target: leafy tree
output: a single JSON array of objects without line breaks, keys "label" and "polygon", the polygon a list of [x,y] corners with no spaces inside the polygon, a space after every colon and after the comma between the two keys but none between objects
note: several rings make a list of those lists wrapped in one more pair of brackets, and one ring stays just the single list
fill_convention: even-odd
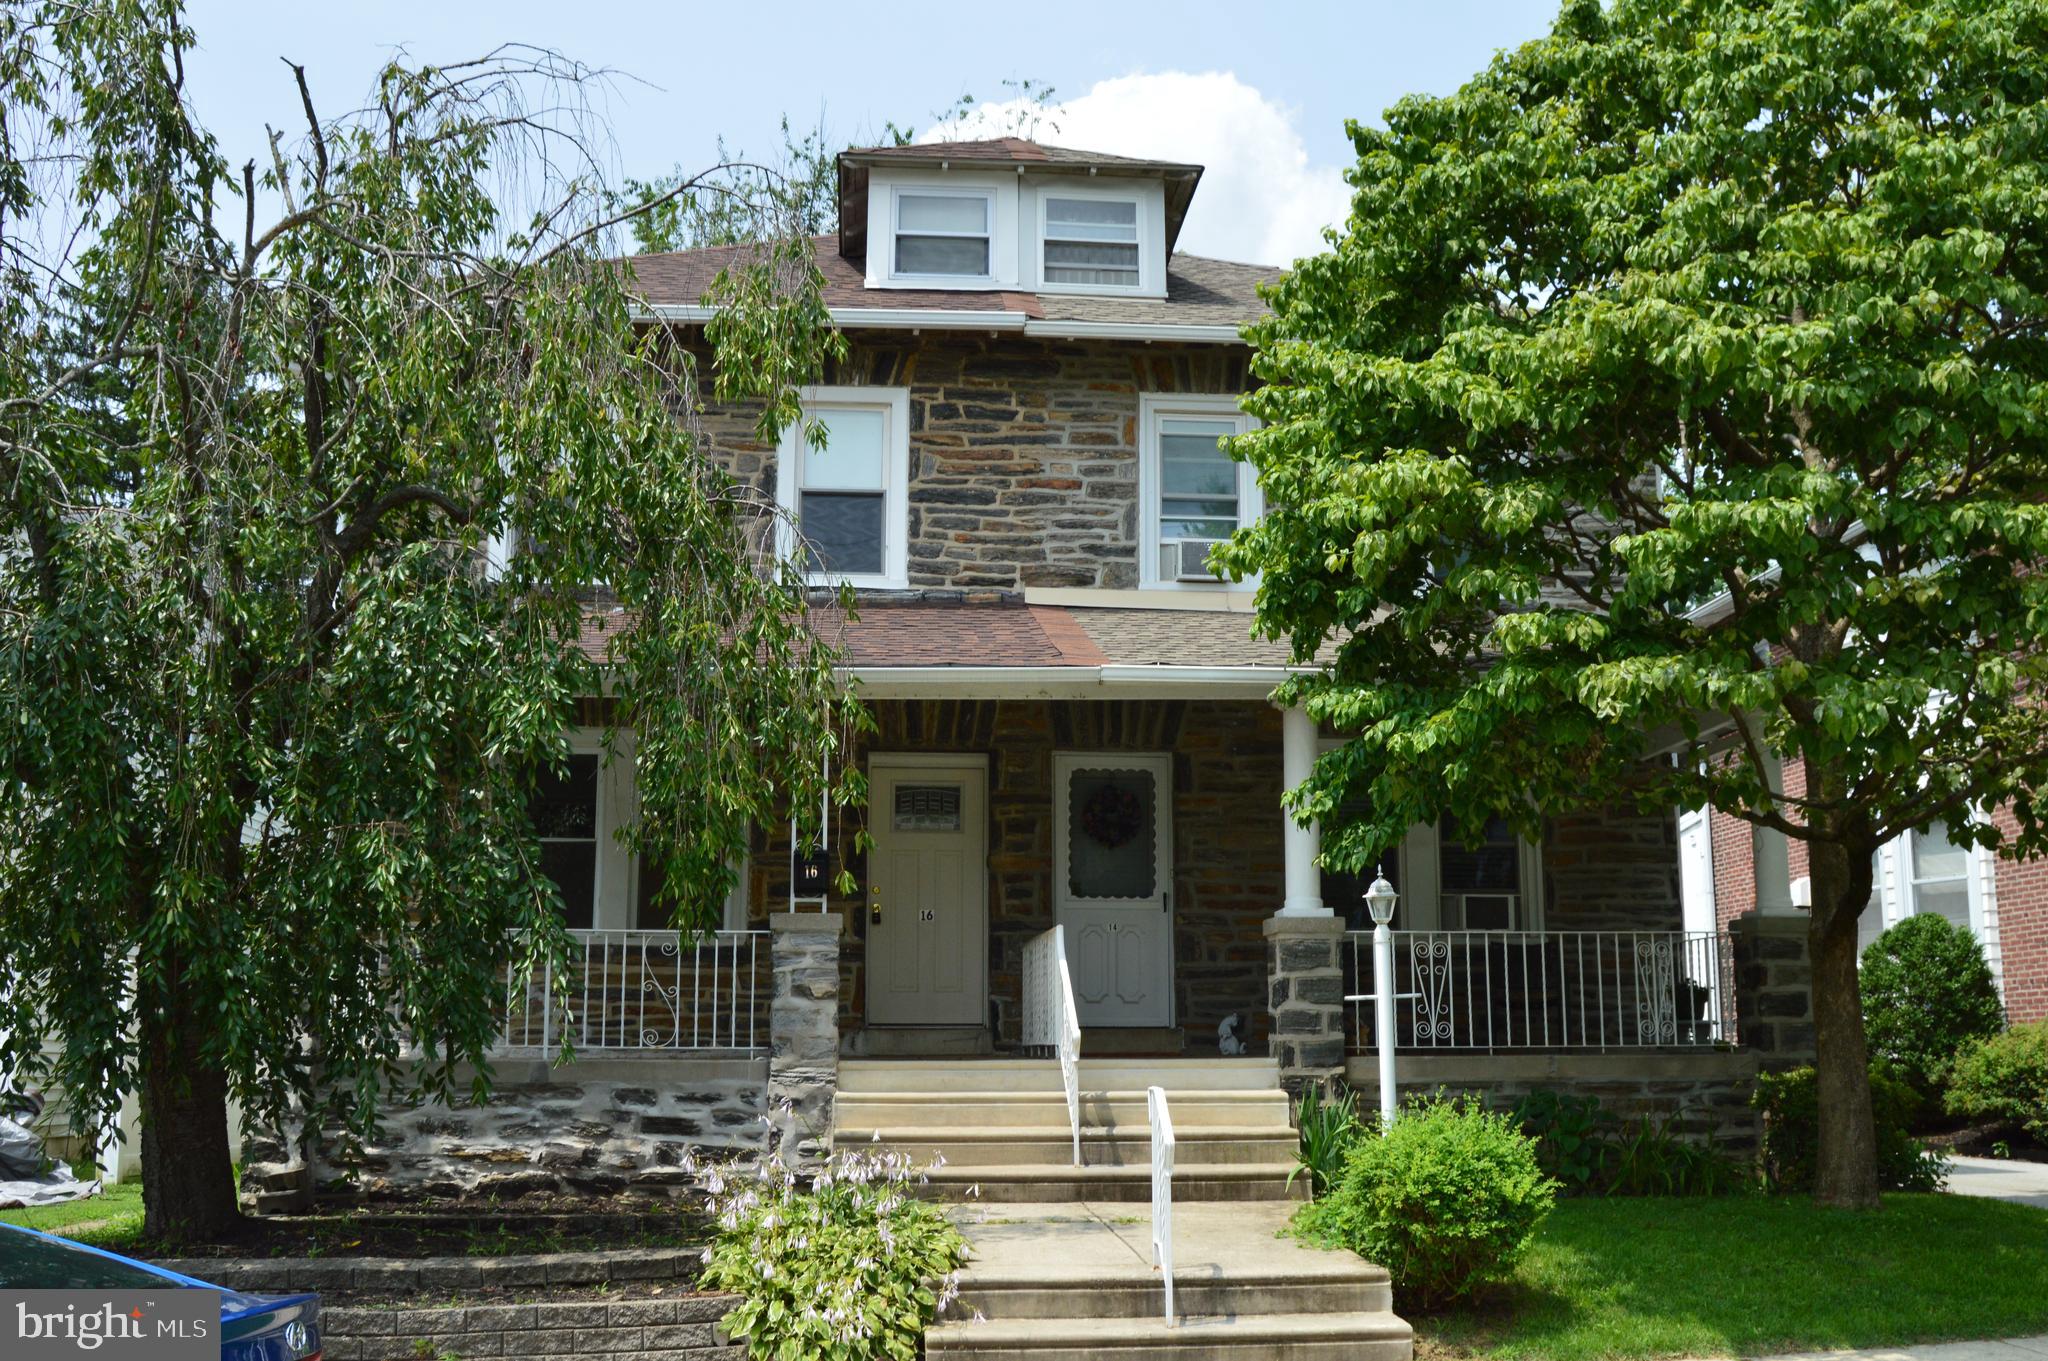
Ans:
[{"label": "leafy tree", "polygon": [[[1548,36],[1502,55],[1453,96],[1402,100],[1379,129],[1353,124],[1355,201],[1345,230],[1274,289],[1272,316],[1250,329],[1263,386],[1246,404],[1266,424],[1236,446],[1259,470],[1270,511],[1220,554],[1229,569],[1263,572],[1258,619],[1304,656],[1334,638],[1336,661],[1286,692],[1349,737],[1293,796],[1297,813],[1325,819],[1354,797],[1370,810],[1327,840],[1327,860],[1361,867],[1413,822],[1449,812],[1472,827],[1496,815],[1531,833],[1545,816],[1601,800],[1657,811],[1707,804],[1808,844],[1821,1113],[1816,1196],[1835,1205],[1875,1204],[1874,1142],[1856,971],[1856,920],[1870,895],[1871,850],[1903,829],[1945,824],[1958,839],[2026,852],[2048,845],[2039,794],[2048,766],[2042,639],[2048,620],[2048,318],[2048,10],[2037,0],[1572,0]],[[1981,811],[2006,803],[2018,833],[2005,839]]]},{"label": "leafy tree", "polygon": [[[384,70],[365,113],[323,120],[303,82],[280,85],[306,130],[238,171],[193,117],[182,56],[194,39],[171,0],[0,9],[0,840],[0,1072],[36,1065],[45,1039],[60,1049],[51,1070],[93,1127],[139,1089],[147,1232],[160,1240],[221,1234],[236,1219],[225,1104],[268,1122],[323,1089],[367,1123],[381,1090],[448,1096],[458,1065],[484,1062],[507,973],[565,959],[559,893],[539,871],[528,798],[601,678],[578,638],[592,582],[638,622],[608,640],[610,730],[635,732],[642,817],[635,834],[680,921],[705,921],[754,820],[820,804],[820,760],[858,719],[808,626],[803,581],[762,549],[765,510],[710,466],[690,432],[696,376],[661,334],[635,332],[594,149],[578,139],[587,72],[546,52],[506,48],[476,63]],[[805,241],[771,241],[737,262],[721,285],[714,392],[763,403],[762,438],[796,415],[794,391],[836,347]]]}]

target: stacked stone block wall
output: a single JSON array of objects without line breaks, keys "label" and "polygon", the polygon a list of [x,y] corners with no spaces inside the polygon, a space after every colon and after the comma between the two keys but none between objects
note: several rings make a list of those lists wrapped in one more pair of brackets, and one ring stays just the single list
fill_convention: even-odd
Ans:
[{"label": "stacked stone block wall", "polygon": [[[914,588],[1012,589],[1030,586],[1129,588],[1137,587],[1139,394],[1240,394],[1249,388],[1248,353],[1242,346],[1135,346],[1127,342],[1047,341],[950,333],[854,332],[850,354],[824,378],[831,385],[903,387],[908,390],[910,470],[907,492],[909,581]],[[721,409],[709,403],[708,378],[702,426],[715,459],[772,503],[776,492],[775,450],[758,441],[752,410]],[[710,374],[708,359],[698,354],[699,371]]]},{"label": "stacked stone block wall", "polygon": [[[669,1053],[586,1058],[558,1067],[543,1058],[500,1058],[493,1063],[494,1087],[490,1100],[482,1105],[387,1099],[376,1138],[360,1142],[331,1122],[288,1151],[284,1140],[252,1130],[245,1138],[244,1163],[269,1167],[302,1158],[306,1180],[317,1193],[372,1198],[404,1194],[456,1197],[513,1196],[531,1193],[669,1192],[691,1182],[681,1165],[688,1151],[754,1158],[766,1149],[762,1116],[770,1069],[765,1059],[680,1057]],[[466,1091],[470,1074],[459,1072],[454,1090]],[[256,1209],[290,1208],[258,1201]],[[245,1175],[245,1190],[262,1190]]]},{"label": "stacked stone block wall", "polygon": [[1816,1049],[1807,917],[1766,915],[1750,912],[1730,923],[1740,1044],[1754,1054],[1765,1071],[1790,1068],[1813,1062]]},{"label": "stacked stone block wall", "polygon": [[[1750,1100],[1759,1059],[1750,1053],[1718,1051],[1695,1054],[1517,1055],[1401,1056],[1396,1075],[1404,1105],[1437,1094],[1474,1097],[1490,1109],[1509,1110],[1526,1095],[1541,1091],[1596,1097],[1607,1111],[1629,1125],[1646,1117],[1677,1134],[1738,1155],[1755,1150],[1759,1130]],[[1371,1056],[1353,1056],[1346,1075],[1363,1111],[1378,1109],[1377,1063]]]},{"label": "stacked stone block wall", "polygon": [[324,1310],[324,1356],[331,1361],[416,1361],[420,1358],[595,1357],[624,1361],[707,1361],[744,1358],[745,1346],[726,1342],[718,1323],[735,1303],[734,1297],[710,1295],[667,1300],[629,1300],[479,1305],[442,1308],[384,1308],[342,1305]]},{"label": "stacked stone block wall", "polygon": [[1272,1027],[1271,1050],[1279,1069],[1281,1084],[1295,1097],[1311,1086],[1325,1088],[1344,1071],[1345,1059],[1345,979],[1342,956],[1345,946],[1342,920],[1335,917],[1270,917],[1262,925],[1267,944],[1269,1000]]}]

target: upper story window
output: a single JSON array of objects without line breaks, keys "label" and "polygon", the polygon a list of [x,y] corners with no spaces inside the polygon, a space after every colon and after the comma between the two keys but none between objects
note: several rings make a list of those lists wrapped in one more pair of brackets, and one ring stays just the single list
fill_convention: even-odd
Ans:
[{"label": "upper story window", "polygon": [[1141,280],[1138,202],[1134,199],[1047,196],[1044,201],[1042,280],[1047,284],[1105,288],[1138,288]]},{"label": "upper story window", "polygon": [[983,192],[930,192],[905,189],[895,195],[894,276],[932,276],[954,278],[986,279],[992,276],[993,193]]},{"label": "upper story window", "polygon": [[1261,507],[1253,469],[1228,457],[1220,442],[1249,429],[1250,419],[1238,410],[1235,396],[1141,396],[1141,587],[1192,586],[1214,588],[1224,584],[1206,566],[1209,549],[1258,517]]},{"label": "upper story window", "polygon": [[804,404],[806,417],[820,427],[822,440],[811,440],[800,426],[785,433],[778,455],[778,502],[795,520],[794,532],[785,531],[784,551],[803,554],[805,568],[815,581],[885,588],[907,585],[907,525],[908,409],[905,389],[841,387],[807,389]]}]

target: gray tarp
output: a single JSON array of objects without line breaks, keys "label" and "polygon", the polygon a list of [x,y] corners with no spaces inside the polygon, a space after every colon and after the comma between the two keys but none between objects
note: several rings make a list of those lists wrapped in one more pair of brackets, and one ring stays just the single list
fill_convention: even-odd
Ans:
[{"label": "gray tarp", "polygon": [[[27,1125],[16,1119],[0,1117],[0,1209],[51,1204],[80,1199],[101,1192],[99,1181],[80,1181],[65,1165],[51,1163],[46,1156],[41,1138]],[[17,1113],[23,1113],[20,1097],[0,1093]]]}]

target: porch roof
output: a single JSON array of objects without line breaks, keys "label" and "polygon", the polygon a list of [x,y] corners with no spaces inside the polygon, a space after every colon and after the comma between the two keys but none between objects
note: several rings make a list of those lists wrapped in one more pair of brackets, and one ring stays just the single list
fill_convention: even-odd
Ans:
[{"label": "porch roof", "polygon": [[[851,617],[832,604],[813,607],[818,634],[844,651],[847,671],[875,696],[974,692],[1028,695],[1135,686],[1262,696],[1293,670],[1288,644],[1253,637],[1248,615],[1195,610],[1034,604],[1008,594],[971,597],[921,595],[863,600]],[[583,647],[602,662],[610,637],[632,626],[624,612],[599,608],[587,614]]]}]

